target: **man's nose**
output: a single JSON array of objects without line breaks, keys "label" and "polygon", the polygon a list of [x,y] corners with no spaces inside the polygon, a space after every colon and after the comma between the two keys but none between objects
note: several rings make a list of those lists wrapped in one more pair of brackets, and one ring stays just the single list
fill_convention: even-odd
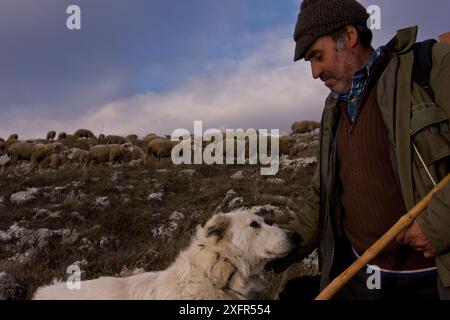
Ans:
[{"label": "man's nose", "polygon": [[311,62],[311,66],[312,74],[313,78],[316,79],[320,76],[323,70],[318,63]]}]

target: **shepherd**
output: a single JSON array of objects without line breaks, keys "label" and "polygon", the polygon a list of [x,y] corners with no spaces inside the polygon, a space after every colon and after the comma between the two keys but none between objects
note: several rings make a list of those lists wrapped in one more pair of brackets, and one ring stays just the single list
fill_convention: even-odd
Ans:
[{"label": "shepherd", "polygon": [[[310,63],[313,78],[321,80],[330,91],[325,103],[321,124],[321,142],[320,157],[307,205],[299,212],[296,225],[291,226],[301,235],[300,249],[295,255],[271,265],[276,272],[281,272],[294,262],[303,258],[315,248],[319,247],[320,290],[324,289],[328,284],[378,240],[404,214],[421,201],[450,171],[450,90],[450,45],[432,40],[416,43],[417,26],[399,30],[396,36],[385,45],[374,49],[372,45],[372,32],[367,26],[367,10],[355,0],[303,0],[294,33],[295,46],[294,61],[304,60]],[[368,265],[355,275],[333,298],[340,299],[450,299],[450,184],[433,193],[428,206],[394,241],[390,243],[370,262],[381,271],[380,287],[375,290],[367,285],[370,274]],[[290,295],[296,295],[291,285]]]}]

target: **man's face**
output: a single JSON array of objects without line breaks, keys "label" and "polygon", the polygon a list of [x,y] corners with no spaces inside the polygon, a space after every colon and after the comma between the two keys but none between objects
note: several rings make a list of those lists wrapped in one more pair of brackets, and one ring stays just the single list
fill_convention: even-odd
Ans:
[{"label": "man's face", "polygon": [[305,60],[311,63],[312,74],[315,79],[320,78],[329,89],[334,92],[344,94],[350,92],[352,81],[352,77],[356,69],[350,58],[347,48],[339,52],[336,49],[336,43],[331,36],[323,36],[315,41],[315,42],[306,53]]}]

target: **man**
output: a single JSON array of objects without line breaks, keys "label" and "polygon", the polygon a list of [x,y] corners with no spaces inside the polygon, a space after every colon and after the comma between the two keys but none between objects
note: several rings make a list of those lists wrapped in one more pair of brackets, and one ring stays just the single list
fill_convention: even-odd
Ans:
[{"label": "man", "polygon": [[[301,259],[319,245],[320,289],[326,286],[379,238],[405,213],[424,197],[440,179],[450,172],[450,46],[446,44],[435,44],[432,49],[432,65],[430,82],[434,95],[433,101],[417,83],[412,83],[413,47],[416,41],[417,27],[400,30],[388,44],[375,50],[371,46],[372,34],[366,24],[368,17],[366,9],[355,0],[303,0],[294,35],[296,43],[294,62],[303,59],[310,63],[313,78],[322,80],[331,92],[326,101],[321,123],[321,142],[319,163],[313,181],[313,191],[306,207],[298,214],[295,229],[302,236],[301,249],[294,258],[283,264],[274,264],[277,272],[283,271],[290,263]],[[428,208],[392,243],[371,262],[372,267],[362,270],[334,297],[340,299],[374,299],[405,298],[450,299],[450,184],[434,195]],[[381,282],[378,287],[376,281],[370,285],[374,270],[381,270]]]}]

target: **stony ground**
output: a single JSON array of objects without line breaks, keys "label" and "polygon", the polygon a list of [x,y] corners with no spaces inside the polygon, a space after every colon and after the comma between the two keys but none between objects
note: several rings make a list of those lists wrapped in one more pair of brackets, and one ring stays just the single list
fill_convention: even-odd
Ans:
[{"label": "stony ground", "polygon": [[[169,159],[154,163],[115,167],[99,166],[84,174],[79,168],[68,165],[57,171],[48,170],[41,176],[34,174],[27,177],[17,177],[7,173],[0,178],[0,299],[29,299],[39,285],[50,283],[54,278],[67,279],[66,268],[76,263],[82,271],[82,280],[90,279],[105,275],[124,276],[140,272],[164,269],[175,259],[179,251],[188,244],[195,226],[204,223],[220,205],[223,212],[242,207],[257,207],[260,214],[279,223],[289,222],[295,212],[303,205],[316,164],[315,159],[318,148],[316,143],[305,150],[300,158],[282,158],[281,168],[276,176],[260,176],[260,166],[246,165],[189,165],[174,166]],[[313,274],[317,272],[316,261],[311,258],[297,264],[281,275],[267,274],[268,286],[265,291],[254,296],[258,299],[275,299],[279,290],[289,278],[303,274]]]}]

